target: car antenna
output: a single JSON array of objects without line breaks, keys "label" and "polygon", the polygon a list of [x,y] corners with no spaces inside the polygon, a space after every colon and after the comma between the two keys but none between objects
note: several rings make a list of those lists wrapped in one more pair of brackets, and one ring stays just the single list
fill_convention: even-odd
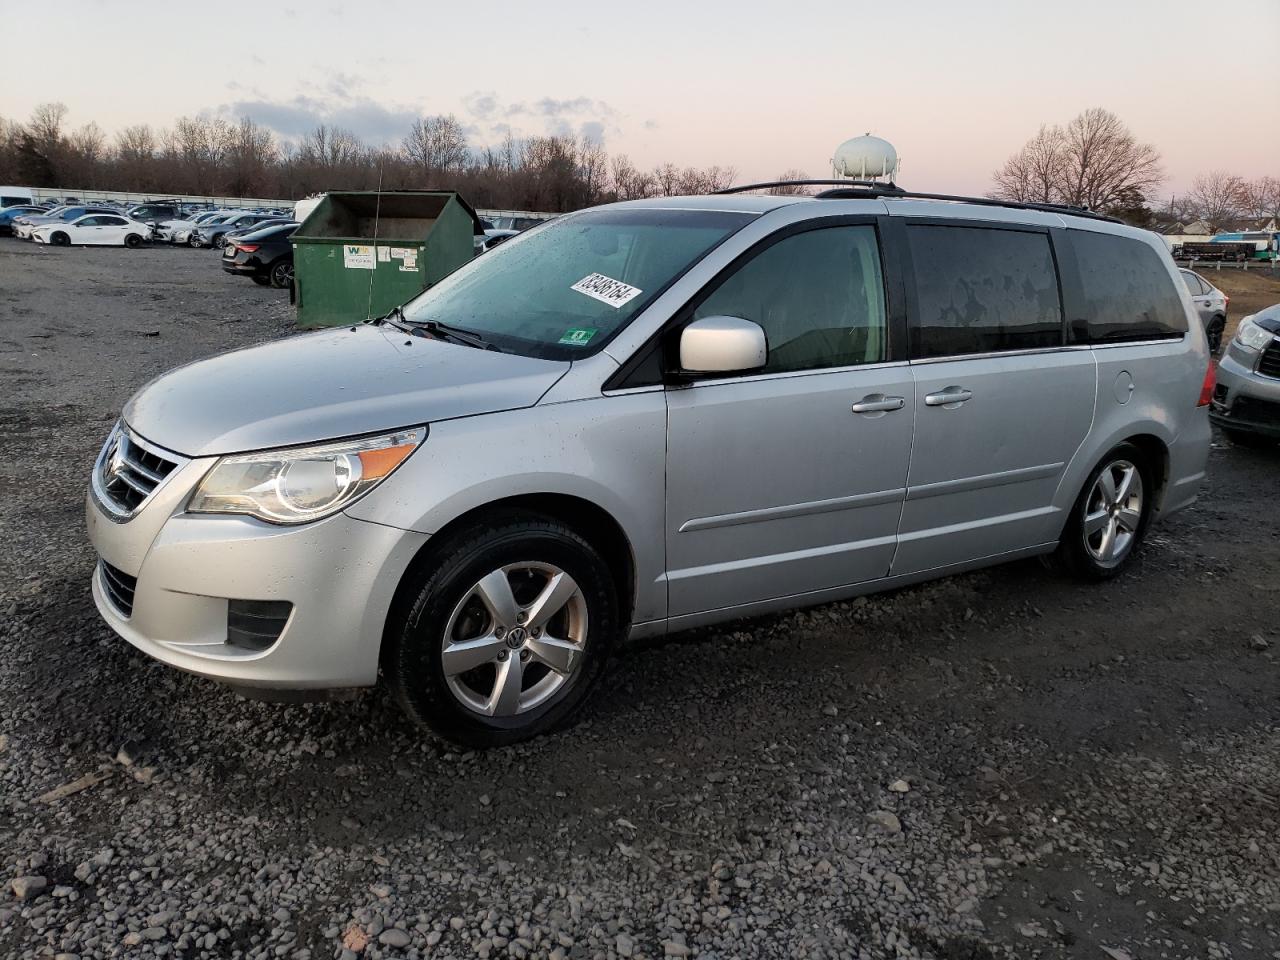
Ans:
[{"label": "car antenna", "polygon": [[372,319],[372,295],[375,275],[377,268],[377,242],[379,226],[381,197],[384,165],[385,161],[380,161],[379,165],[377,191],[375,202],[375,217],[372,248],[373,262],[370,270],[368,290],[366,318]]}]

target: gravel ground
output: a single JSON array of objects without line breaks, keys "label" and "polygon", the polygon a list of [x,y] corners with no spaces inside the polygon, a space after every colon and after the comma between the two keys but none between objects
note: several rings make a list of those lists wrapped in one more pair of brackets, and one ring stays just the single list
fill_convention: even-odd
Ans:
[{"label": "gravel ground", "polygon": [[614,662],[587,719],[570,732],[504,751],[462,754],[415,732],[379,692],[334,705],[261,705],[146,660],[98,622],[87,585],[94,559],[82,533],[82,496],[89,464],[123,401],[144,380],[180,362],[288,332],[287,297],[222,274],[209,251],[46,249],[0,240],[0,532],[0,956],[9,957],[1007,957],[1280,957],[1280,674],[1278,454],[1215,444],[1206,494],[1197,506],[1156,529],[1134,570],[1114,583],[1085,588],[1027,562],[866,599],[631,646]]}]

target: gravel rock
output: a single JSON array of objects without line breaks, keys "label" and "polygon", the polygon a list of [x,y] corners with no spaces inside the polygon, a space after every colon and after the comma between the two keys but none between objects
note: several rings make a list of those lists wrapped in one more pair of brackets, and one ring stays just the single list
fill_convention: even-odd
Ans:
[{"label": "gravel rock", "polygon": [[45,891],[48,886],[48,880],[42,876],[21,876],[13,879],[10,884],[13,894],[19,899],[27,900],[35,898]]}]

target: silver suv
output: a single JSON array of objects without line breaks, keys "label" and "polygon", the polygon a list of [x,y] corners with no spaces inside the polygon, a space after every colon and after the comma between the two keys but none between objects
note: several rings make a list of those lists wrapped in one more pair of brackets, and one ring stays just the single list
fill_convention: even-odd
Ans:
[{"label": "silver suv", "polygon": [[1273,445],[1280,440],[1280,305],[1275,305],[1242,319],[1219,364],[1218,381],[1209,415],[1233,442],[1242,445]]},{"label": "silver suv", "polygon": [[170,665],[247,689],[333,690],[386,682],[412,718],[461,743],[483,746],[507,743],[561,726],[584,704],[616,642],[891,588],[1022,557],[1055,554],[1068,570],[1092,580],[1112,577],[1130,561],[1150,522],[1192,503],[1205,470],[1213,373],[1202,327],[1164,243],[1153,234],[1063,210],[928,198],[880,186],[843,186],[818,197],[719,195],[618,203],[568,215],[512,239],[464,266],[387,317],[229,353],[168,372],[131,398],[94,467],[87,505],[88,531],[100,557],[92,588],[101,616],[130,643]]}]

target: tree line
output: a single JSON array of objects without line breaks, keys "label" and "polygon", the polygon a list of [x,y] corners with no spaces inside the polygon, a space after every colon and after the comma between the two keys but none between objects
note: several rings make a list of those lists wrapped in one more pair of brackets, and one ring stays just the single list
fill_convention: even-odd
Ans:
[{"label": "tree line", "polygon": [[730,186],[736,174],[732,167],[681,167],[668,163],[642,170],[624,154],[609,155],[599,141],[568,136],[508,137],[498,146],[477,147],[468,142],[463,126],[454,115],[419,118],[398,144],[371,145],[347,129],[320,124],[298,142],[286,141],[248,117],[233,121],[217,116],[180,117],[170,128],[157,129],[145,124],[129,126],[110,136],[93,121],[71,130],[65,104],[39,104],[25,123],[0,117],[0,181],[26,186],[138,192],[155,196],[174,195],[234,196],[294,199],[329,190],[454,189],[477,207],[562,212],[610,200],[705,192]]},{"label": "tree line", "polygon": [[1222,170],[1197,175],[1189,191],[1160,205],[1155,198],[1165,179],[1160,154],[1153,145],[1139,142],[1118,116],[1102,108],[1091,108],[1077,115],[1065,126],[1045,125],[994,173],[991,197],[1016,201],[1062,204],[1081,207],[1114,216],[1139,226],[1152,227],[1204,220],[1216,231],[1242,218],[1280,218],[1280,178],[1265,176],[1250,181]]}]

